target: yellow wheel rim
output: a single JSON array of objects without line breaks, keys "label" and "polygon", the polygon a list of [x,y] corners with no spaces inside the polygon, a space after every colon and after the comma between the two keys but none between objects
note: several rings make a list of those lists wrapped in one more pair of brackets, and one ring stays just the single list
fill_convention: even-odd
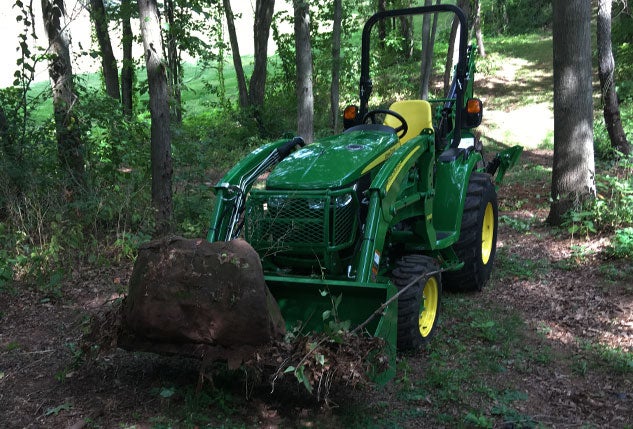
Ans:
[{"label": "yellow wheel rim", "polygon": [[492,203],[489,202],[486,206],[483,220],[482,231],[482,249],[481,253],[482,261],[484,265],[488,263],[492,253],[493,248],[494,230],[494,212]]},{"label": "yellow wheel rim", "polygon": [[432,277],[427,280],[423,290],[423,299],[418,321],[420,333],[422,337],[427,337],[431,332],[434,325],[437,313],[439,300],[439,287],[437,279]]}]

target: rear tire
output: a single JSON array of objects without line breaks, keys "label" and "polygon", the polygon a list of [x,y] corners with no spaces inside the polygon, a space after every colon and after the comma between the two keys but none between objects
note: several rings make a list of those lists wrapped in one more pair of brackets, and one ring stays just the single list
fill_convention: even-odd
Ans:
[{"label": "rear tire", "polygon": [[459,259],[464,262],[463,268],[458,271],[444,273],[446,290],[457,291],[480,291],[485,285],[490,277],[496,252],[497,231],[498,223],[498,205],[496,191],[489,174],[473,172],[470,178],[462,220],[459,240],[453,247]]},{"label": "rear tire", "polygon": [[[398,297],[397,349],[402,350],[415,350],[426,344],[434,334],[436,330],[440,308],[441,286],[441,276],[439,272],[427,278],[422,277]],[[400,291],[418,276],[438,270],[438,263],[432,258],[421,255],[407,255],[397,261],[396,266],[391,275],[393,282]]]}]

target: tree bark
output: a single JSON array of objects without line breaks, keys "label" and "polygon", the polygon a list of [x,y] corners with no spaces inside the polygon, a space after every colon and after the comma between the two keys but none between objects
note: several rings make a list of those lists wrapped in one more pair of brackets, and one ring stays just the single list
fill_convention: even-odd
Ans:
[{"label": "tree bark", "polygon": [[254,67],[250,81],[249,90],[250,104],[255,107],[259,107],[263,106],[265,94],[265,88],[267,73],[267,49],[271,23],[274,9],[274,0],[256,0],[256,6],[254,20]]},{"label": "tree bark", "polygon": [[598,4],[597,27],[597,39],[599,74],[601,88],[603,107],[603,112],[605,123],[609,136],[612,147],[625,155],[629,155],[632,150],[631,144],[627,140],[621,120],[619,104],[615,88],[614,72],[615,66],[612,50],[611,29],[611,18],[612,0],[599,0]]},{"label": "tree bark", "polygon": [[121,91],[123,112],[127,117],[131,117],[133,110],[133,93],[134,71],[134,60],[132,54],[133,35],[131,25],[131,20],[132,8],[130,0],[121,0],[122,24],[122,38],[123,56],[121,74]]},{"label": "tree bark", "polygon": [[78,99],[74,91],[72,67],[70,57],[69,36],[65,28],[66,11],[63,0],[41,0],[42,12],[51,55],[49,62],[49,74],[52,88],[54,112],[59,161],[61,166],[69,174],[70,188],[79,188],[84,182],[84,163],[82,139],[78,121],[74,112],[74,107]]},{"label": "tree bark", "polygon": [[551,194],[552,198],[548,222],[553,225],[560,225],[563,221],[563,215],[582,201],[595,195],[595,174],[593,144],[592,60],[591,55],[591,3],[584,0],[553,0],[554,121],[554,153]]},{"label": "tree bark", "polygon": [[171,111],[171,117],[177,125],[182,123],[182,78],[183,74],[181,57],[179,52],[177,36],[175,34],[177,24],[175,16],[175,6],[173,0],[165,0],[165,13],[169,25],[167,32],[167,44],[168,86],[170,91],[171,99],[170,107]]},{"label": "tree bark", "polygon": [[340,89],[340,80],[341,58],[340,56],[341,48],[342,4],[342,0],[334,0],[333,9],[332,47],[332,65],[331,88],[330,94],[331,112],[331,128],[335,133],[338,128],[339,111]]},{"label": "tree bark", "polygon": [[[457,37],[458,37],[459,21],[455,16],[452,23],[449,45],[446,61],[443,81],[444,85],[444,93],[447,97],[451,84],[451,78],[453,66],[455,50],[455,46],[458,42]],[[461,7],[467,17],[469,13],[469,0],[458,0],[457,7]]]},{"label": "tree bark", "polygon": [[312,59],[310,35],[310,23],[309,6],[306,0],[293,0],[294,13],[295,45],[297,77],[297,84],[296,88],[298,108],[297,110],[298,134],[303,137],[304,141],[308,144],[312,142],[313,138],[313,98],[312,75]]},{"label": "tree bark", "polygon": [[[387,20],[383,19],[377,23],[378,29],[378,37],[380,46],[384,46],[384,42],[386,38],[387,34]],[[378,7],[377,12],[383,12],[387,10],[387,0],[378,0]]]},{"label": "tree bark", "polygon": [[474,0],[474,8],[475,10],[473,27],[474,29],[479,55],[483,58],[487,57],[486,56],[485,48],[484,44],[482,31],[481,26],[481,0]]},{"label": "tree bark", "polygon": [[102,68],[107,95],[119,101],[120,99],[118,72],[117,62],[114,56],[108,29],[108,21],[104,5],[103,0],[90,0],[90,15],[94,24],[96,37],[100,48],[101,54]]},{"label": "tree bark", "polygon": [[402,43],[403,53],[405,58],[411,58],[413,51],[413,22],[412,17],[408,16],[409,17],[400,17],[400,21],[401,35],[403,40]]},{"label": "tree bark", "polygon": [[239,47],[234,21],[234,17],[231,6],[230,0],[223,0],[224,9],[231,47],[232,57],[238,85],[239,103],[240,108],[244,109],[249,106],[249,97],[243,65],[241,59]]},{"label": "tree bark", "polygon": [[149,89],[151,124],[151,159],[152,181],[152,199],[156,212],[156,235],[163,235],[169,232],[171,228],[172,206],[172,167],[170,129],[170,115],[168,99],[168,88],[165,68],[163,63],[161,30],[156,0],[139,0],[138,3],[143,43],[145,54]]},{"label": "tree bark", "polygon": [[[422,34],[422,43],[423,49],[421,67],[421,74],[420,99],[428,99],[429,93],[429,83],[431,78],[434,49],[434,45],[437,28],[438,15],[436,12],[433,16],[432,26],[431,23],[431,15],[426,13],[423,17]],[[432,0],[425,0],[424,6],[428,6],[432,5]],[[441,0],[437,0],[436,5],[440,4]]]}]

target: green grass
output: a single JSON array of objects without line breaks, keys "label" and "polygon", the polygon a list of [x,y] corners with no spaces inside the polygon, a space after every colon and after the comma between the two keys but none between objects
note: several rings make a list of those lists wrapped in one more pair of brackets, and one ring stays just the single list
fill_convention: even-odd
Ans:
[{"label": "green grass", "polygon": [[497,249],[495,266],[494,279],[497,283],[506,280],[533,280],[541,277],[547,274],[551,269],[551,265],[549,261],[543,258],[535,259],[526,259],[512,253],[504,247]]}]

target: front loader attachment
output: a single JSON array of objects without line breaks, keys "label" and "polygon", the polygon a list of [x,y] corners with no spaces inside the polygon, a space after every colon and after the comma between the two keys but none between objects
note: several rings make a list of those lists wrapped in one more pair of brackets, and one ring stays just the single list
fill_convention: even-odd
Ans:
[{"label": "front loader attachment", "polygon": [[488,165],[486,169],[487,173],[494,177],[496,173],[495,184],[497,187],[501,185],[505,174],[507,170],[515,165],[524,149],[520,146],[516,145],[498,153],[492,161]]},{"label": "front loader attachment", "polygon": [[384,308],[380,307],[397,293],[396,287],[390,283],[364,283],[345,280],[328,280],[316,278],[265,275],[264,278],[269,289],[278,304],[286,324],[286,331],[298,334],[307,334],[313,332],[328,334],[332,341],[337,341],[343,332],[352,331],[362,325],[357,335],[366,334],[384,339],[389,360],[389,365],[381,365],[377,362],[373,365],[374,370],[370,377],[379,384],[383,384],[395,376],[395,349],[397,330],[397,300],[393,300]]}]

